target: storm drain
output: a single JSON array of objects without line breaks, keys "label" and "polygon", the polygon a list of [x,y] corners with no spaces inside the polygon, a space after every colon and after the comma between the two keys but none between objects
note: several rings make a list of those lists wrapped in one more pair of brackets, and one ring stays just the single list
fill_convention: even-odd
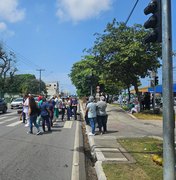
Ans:
[{"label": "storm drain", "polygon": [[107,161],[114,162],[131,163],[135,162],[134,158],[117,142],[116,138],[110,137],[96,137],[94,140],[96,145],[94,150],[96,157],[98,161],[104,161],[109,162]]},{"label": "storm drain", "polygon": [[98,161],[128,161],[128,159],[121,153],[119,149],[113,148],[103,148],[99,149],[101,148],[96,148],[96,156]]}]

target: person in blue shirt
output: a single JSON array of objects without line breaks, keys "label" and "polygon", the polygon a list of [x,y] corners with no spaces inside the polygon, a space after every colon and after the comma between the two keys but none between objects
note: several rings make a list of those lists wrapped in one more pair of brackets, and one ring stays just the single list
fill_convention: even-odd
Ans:
[{"label": "person in blue shirt", "polygon": [[49,108],[49,104],[46,100],[46,98],[43,98],[43,101],[40,106],[41,113],[39,114],[41,114],[42,122],[42,128],[45,133],[45,125],[46,123],[49,133],[51,130],[51,125],[49,120],[50,114],[51,113]]}]

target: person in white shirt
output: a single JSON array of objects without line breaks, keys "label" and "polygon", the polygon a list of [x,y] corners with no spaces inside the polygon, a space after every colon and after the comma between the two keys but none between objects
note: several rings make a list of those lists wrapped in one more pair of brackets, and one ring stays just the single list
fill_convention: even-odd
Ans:
[{"label": "person in white shirt", "polygon": [[59,101],[57,96],[55,96],[54,102],[55,100],[54,113],[54,120],[55,122],[57,118],[58,120],[59,114],[59,108],[58,110],[59,106]]},{"label": "person in white shirt", "polygon": [[88,115],[88,119],[90,123],[91,129],[91,133],[90,131],[89,136],[94,136],[95,134],[95,127],[97,114],[96,110],[97,112],[97,107],[95,101],[94,103],[94,98],[95,97],[91,96],[89,98],[89,103],[88,103],[86,108],[86,112]]},{"label": "person in white shirt", "polygon": [[28,115],[29,111],[29,97],[30,96],[26,95],[26,98],[23,104],[23,111],[25,114],[26,119],[26,123],[25,127],[29,127],[29,113]]}]

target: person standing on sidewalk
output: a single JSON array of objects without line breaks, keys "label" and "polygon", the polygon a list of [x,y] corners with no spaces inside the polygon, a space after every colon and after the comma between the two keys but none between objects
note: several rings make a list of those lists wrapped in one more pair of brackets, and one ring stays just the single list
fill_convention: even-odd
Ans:
[{"label": "person standing on sidewalk", "polygon": [[97,113],[96,114],[97,107],[95,101],[94,103],[94,98],[95,97],[91,96],[89,98],[89,103],[88,103],[86,108],[86,112],[88,115],[88,119],[90,123],[91,128],[91,132],[89,134],[90,136],[94,136],[95,134],[95,128]]},{"label": "person standing on sidewalk", "polygon": [[[106,112],[107,104],[105,100],[105,98],[106,97],[102,96],[100,97],[100,101],[97,102],[97,119],[99,131],[101,135],[102,135],[102,134],[107,132],[107,114]],[[103,130],[102,132],[102,128],[103,126]]]}]

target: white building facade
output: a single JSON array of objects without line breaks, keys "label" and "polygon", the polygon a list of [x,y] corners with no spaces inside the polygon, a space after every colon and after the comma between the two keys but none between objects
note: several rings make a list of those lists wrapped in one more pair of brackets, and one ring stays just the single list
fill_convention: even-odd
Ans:
[{"label": "white building facade", "polygon": [[47,95],[47,97],[51,97],[55,95],[58,95],[59,93],[59,84],[56,80],[56,82],[50,82],[46,83]]}]

